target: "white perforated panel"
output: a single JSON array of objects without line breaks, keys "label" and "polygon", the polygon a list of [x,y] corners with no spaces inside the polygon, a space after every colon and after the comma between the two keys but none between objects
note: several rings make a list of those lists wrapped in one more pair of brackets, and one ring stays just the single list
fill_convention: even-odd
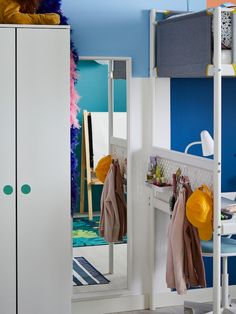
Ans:
[{"label": "white perforated panel", "polygon": [[124,173],[124,169],[127,159],[127,149],[126,147],[122,147],[116,144],[117,145],[112,144],[111,147],[111,153],[113,158],[118,160],[121,170],[122,174]]},{"label": "white perforated panel", "polygon": [[167,178],[168,182],[171,183],[172,181],[172,174],[176,173],[177,169],[180,168],[181,170],[181,174],[188,177],[190,181],[192,189],[194,190],[195,189],[203,184],[205,184],[209,186],[209,188],[213,189],[213,172],[209,170],[210,171],[194,166],[186,165],[186,164],[178,162],[168,159],[159,157],[158,162],[162,169],[164,177]]}]

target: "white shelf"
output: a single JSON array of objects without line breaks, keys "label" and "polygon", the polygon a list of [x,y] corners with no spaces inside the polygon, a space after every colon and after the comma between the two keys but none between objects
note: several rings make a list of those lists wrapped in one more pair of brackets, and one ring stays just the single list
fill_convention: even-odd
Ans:
[{"label": "white shelf", "polygon": [[172,192],[173,188],[172,186],[161,186],[153,185],[154,198],[155,197],[157,197],[159,193],[168,193]]},{"label": "white shelf", "polygon": [[153,198],[153,206],[154,208],[163,212],[169,215],[172,215],[172,211],[170,209],[169,203],[168,203],[156,198]]}]

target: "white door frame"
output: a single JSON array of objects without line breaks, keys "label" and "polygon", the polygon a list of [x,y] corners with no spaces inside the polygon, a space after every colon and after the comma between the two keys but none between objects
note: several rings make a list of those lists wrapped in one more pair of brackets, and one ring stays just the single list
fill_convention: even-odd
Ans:
[{"label": "white door frame", "polygon": [[[103,60],[110,61],[126,61],[126,76],[127,96],[126,100],[127,118],[127,209],[127,234],[128,238],[127,247],[127,289],[96,292],[91,293],[75,294],[73,296],[73,302],[77,302],[81,301],[97,299],[104,299],[104,296],[113,296],[131,294],[132,278],[133,280],[132,271],[133,260],[132,251],[132,245],[133,241],[132,236],[133,232],[132,219],[132,186],[130,178],[131,178],[131,166],[130,131],[130,99],[131,94],[130,90],[132,73],[132,58],[128,57],[96,56],[80,56],[80,60],[83,61]],[[109,125],[112,124],[113,119],[111,113],[112,107],[111,100],[109,100],[108,111],[109,109]],[[109,137],[112,138],[112,126],[109,130]],[[109,88],[112,88],[111,83]],[[109,90],[108,92],[110,95],[111,93]]]}]

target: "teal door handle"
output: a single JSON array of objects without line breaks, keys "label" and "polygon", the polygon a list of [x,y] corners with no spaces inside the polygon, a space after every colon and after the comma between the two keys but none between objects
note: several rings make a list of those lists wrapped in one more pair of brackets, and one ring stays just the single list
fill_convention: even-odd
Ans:
[{"label": "teal door handle", "polygon": [[26,184],[24,184],[23,186],[22,184],[21,191],[23,194],[29,194],[31,192],[31,188],[30,185]]},{"label": "teal door handle", "polygon": [[13,187],[11,185],[7,185],[3,187],[3,193],[6,195],[11,195],[13,192]]}]

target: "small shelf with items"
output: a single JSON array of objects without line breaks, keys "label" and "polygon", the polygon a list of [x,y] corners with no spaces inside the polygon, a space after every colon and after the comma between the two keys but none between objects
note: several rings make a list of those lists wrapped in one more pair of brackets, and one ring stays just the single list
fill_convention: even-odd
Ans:
[{"label": "small shelf with items", "polygon": [[172,185],[172,184],[168,182],[167,178],[165,176],[163,168],[159,162],[159,157],[157,156],[150,156],[150,159],[148,165],[147,180],[146,182],[152,185],[154,185],[159,192],[163,192],[167,189],[170,189]]},{"label": "small shelf with items", "polygon": [[178,179],[180,178],[181,174],[181,169],[175,169],[175,173],[169,172],[166,167],[162,164],[161,160],[163,160],[158,156],[151,156],[148,165],[147,179],[146,183],[152,188],[153,194],[153,206],[158,209],[166,213],[171,214],[173,210],[176,197]]}]

